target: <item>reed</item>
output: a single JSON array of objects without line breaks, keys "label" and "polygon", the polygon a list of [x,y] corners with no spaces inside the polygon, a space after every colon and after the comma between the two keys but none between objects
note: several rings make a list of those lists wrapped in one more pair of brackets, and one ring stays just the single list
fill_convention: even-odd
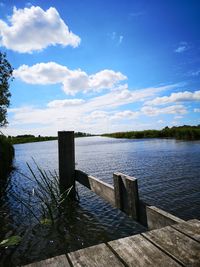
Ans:
[{"label": "reed", "polygon": [[59,179],[58,175],[55,170],[54,172],[48,171],[43,170],[33,159],[35,167],[34,169],[27,162],[27,165],[30,175],[28,175],[19,172],[20,175],[29,181],[31,186],[27,189],[23,189],[23,194],[18,195],[15,193],[11,193],[14,199],[20,203],[26,210],[28,214],[32,216],[38,223],[46,225],[47,224],[51,225],[55,225],[56,220],[62,215],[67,198],[72,188],[72,187],[61,193],[59,186]]}]

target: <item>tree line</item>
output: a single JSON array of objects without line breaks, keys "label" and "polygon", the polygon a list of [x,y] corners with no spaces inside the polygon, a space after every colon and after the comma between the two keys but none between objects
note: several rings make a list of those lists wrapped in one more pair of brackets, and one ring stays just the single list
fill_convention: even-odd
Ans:
[{"label": "tree line", "polygon": [[[27,143],[36,142],[48,141],[52,140],[56,140],[59,138],[56,136],[43,136],[39,135],[37,136],[29,134],[24,134],[26,135],[9,136],[8,137],[8,141],[9,139],[10,143],[15,144]],[[80,132],[75,132],[75,137],[82,137],[91,136],[91,134]]]},{"label": "tree line", "polygon": [[174,126],[170,128],[168,126],[164,128],[161,130],[152,130],[134,131],[122,132],[108,133],[101,135],[104,136],[116,138],[127,138],[131,139],[138,138],[173,138],[183,140],[200,140],[200,125],[194,126],[186,125],[182,125],[184,126]]}]

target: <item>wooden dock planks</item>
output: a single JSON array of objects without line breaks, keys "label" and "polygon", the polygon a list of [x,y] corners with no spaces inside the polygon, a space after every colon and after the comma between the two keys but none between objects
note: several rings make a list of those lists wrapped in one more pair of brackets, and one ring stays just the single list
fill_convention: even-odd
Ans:
[{"label": "wooden dock planks", "polygon": [[69,253],[68,255],[74,267],[102,267],[109,266],[124,267],[124,265],[113,253],[106,244],[102,244],[90,247],[73,252]]},{"label": "wooden dock planks", "polygon": [[172,227],[183,233],[188,236],[194,239],[199,242],[200,242],[200,221],[199,221],[195,219],[188,221],[180,224],[174,225]]},{"label": "wooden dock planks", "polygon": [[123,238],[98,245],[83,249],[67,254],[67,257],[63,255],[43,261],[27,265],[24,267],[44,267],[48,266],[53,267],[63,266],[70,267],[106,267],[110,266],[120,267],[124,266],[137,267],[178,267],[182,266],[189,267],[200,267],[200,221],[196,220],[189,220],[191,221],[181,223],[155,230],[133,236]]},{"label": "wooden dock planks", "polygon": [[124,238],[118,240],[112,241],[108,243],[117,254],[126,262],[128,266],[147,267],[151,266],[158,267],[176,267],[181,266],[181,265],[174,261],[174,260],[164,253],[145,238],[144,237],[140,235],[135,235],[137,236],[133,236]]},{"label": "wooden dock planks", "polygon": [[174,258],[184,266],[200,267],[200,243],[180,232],[170,226],[157,230],[155,230],[141,234],[162,250],[167,254]]},{"label": "wooden dock planks", "polygon": [[59,255],[61,256],[57,256],[53,258],[49,258],[49,259],[34,263],[32,263],[28,265],[24,266],[25,267],[71,267],[68,261],[66,256],[64,255]]}]

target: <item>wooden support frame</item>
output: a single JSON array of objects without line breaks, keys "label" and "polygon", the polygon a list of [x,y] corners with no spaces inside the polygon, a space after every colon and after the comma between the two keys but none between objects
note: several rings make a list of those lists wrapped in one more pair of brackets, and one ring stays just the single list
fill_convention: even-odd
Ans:
[{"label": "wooden support frame", "polygon": [[82,171],[78,170],[76,170],[75,173],[76,181],[77,181],[88,188],[89,189],[94,192],[112,205],[115,206],[115,199],[114,192],[114,188],[113,186],[102,181],[90,175],[88,175]]},{"label": "wooden support frame", "polygon": [[150,230],[162,228],[166,226],[169,226],[178,223],[182,223],[185,221],[165,211],[154,206],[146,206],[146,212],[148,228]]},{"label": "wooden support frame", "polygon": [[118,208],[138,222],[145,226],[149,225],[148,226],[149,229],[156,229],[177,223],[184,222],[184,221],[158,208],[153,206],[149,206],[141,200],[139,198],[137,179],[121,173],[117,172],[113,174],[113,178],[114,186],[100,180],[79,170],[75,170],[75,159],[74,136],[74,131],[62,131],[58,133],[58,141],[59,163],[59,175],[61,192],[62,192],[68,189],[71,189],[69,196],[74,199],[76,195],[75,186],[75,181],[77,181],[101,197],[108,202],[113,206]]},{"label": "wooden support frame", "polygon": [[113,174],[114,187],[115,195],[115,203],[117,208],[118,208],[127,214],[131,217],[136,220],[138,220],[139,216],[138,211],[139,200],[138,191],[137,179],[121,173],[117,172]]}]

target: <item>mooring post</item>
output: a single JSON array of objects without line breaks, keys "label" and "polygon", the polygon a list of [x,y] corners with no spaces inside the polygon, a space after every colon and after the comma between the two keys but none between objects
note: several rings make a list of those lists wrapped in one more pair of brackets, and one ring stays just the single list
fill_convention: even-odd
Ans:
[{"label": "mooring post", "polygon": [[74,137],[74,131],[59,131],[58,134],[58,144],[59,164],[59,176],[60,188],[61,192],[63,192],[71,188],[69,195],[70,197],[75,199],[75,194],[76,196],[75,189],[75,158]]},{"label": "mooring post", "polygon": [[133,177],[128,176],[121,173],[114,173],[113,176],[114,187],[115,199],[115,204],[117,208],[118,208],[127,214],[134,219],[138,221],[139,217],[138,211],[139,212],[138,206],[139,208],[139,201],[138,190],[137,179]]}]

